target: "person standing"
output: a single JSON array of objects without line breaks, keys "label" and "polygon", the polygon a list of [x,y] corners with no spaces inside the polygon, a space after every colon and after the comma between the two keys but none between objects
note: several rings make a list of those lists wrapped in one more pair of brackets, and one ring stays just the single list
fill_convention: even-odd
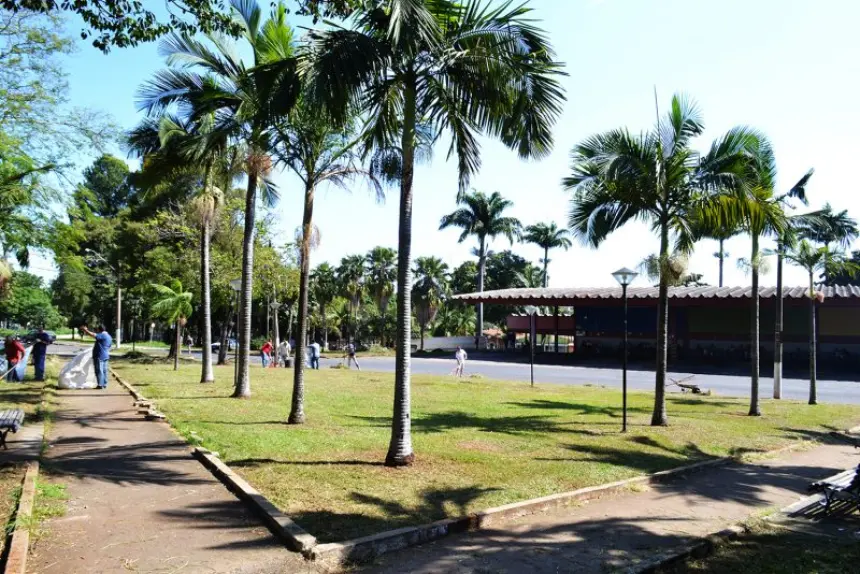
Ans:
[{"label": "person standing", "polygon": [[261,347],[262,365],[264,369],[270,367],[273,348],[272,342],[267,340]]},{"label": "person standing", "polygon": [[454,375],[459,378],[462,378],[467,358],[467,354],[465,350],[458,346],[456,353],[455,351],[456,366],[453,372]]},{"label": "person standing", "polygon": [[287,368],[291,352],[291,348],[290,343],[286,340],[282,340],[279,345],[277,351],[278,358],[279,364],[283,365],[284,368]]},{"label": "person standing", "polygon": [[111,337],[103,325],[99,325],[95,332],[90,331],[85,324],[81,328],[81,333],[95,338],[95,342],[93,348],[93,362],[95,370],[97,382],[97,388],[103,390],[107,388],[108,374],[108,365],[110,357],[110,350],[113,342]]},{"label": "person standing", "polygon": [[9,382],[21,382],[18,376],[17,367],[19,362],[25,355],[25,350],[22,344],[14,337],[10,335],[6,337],[4,348],[7,366],[7,371],[6,380]]},{"label": "person standing", "polygon": [[309,345],[310,363],[311,368],[318,370],[321,352],[321,347],[318,342],[315,341]]},{"label": "person standing", "polygon": [[45,332],[43,328],[38,327],[33,346],[32,353],[36,381],[44,381],[45,373],[45,366],[47,350],[47,346],[52,342],[49,334]]},{"label": "person standing", "polygon": [[348,343],[346,347],[347,368],[351,368],[351,365],[354,363],[357,369],[357,370],[361,370],[356,358],[356,349],[354,343]]}]

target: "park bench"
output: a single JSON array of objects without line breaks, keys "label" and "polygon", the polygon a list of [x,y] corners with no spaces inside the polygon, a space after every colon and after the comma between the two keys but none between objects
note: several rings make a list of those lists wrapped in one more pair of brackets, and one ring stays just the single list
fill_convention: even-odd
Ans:
[{"label": "park bench", "polygon": [[808,489],[812,492],[822,492],[825,496],[825,513],[829,512],[832,503],[837,500],[842,500],[855,503],[860,504],[860,473],[860,465],[856,468],[847,470],[827,479],[812,483]]},{"label": "park bench", "polygon": [[10,432],[16,433],[23,423],[24,417],[24,412],[20,409],[7,409],[0,412],[0,444],[4,449],[8,450],[6,443],[7,434]]}]

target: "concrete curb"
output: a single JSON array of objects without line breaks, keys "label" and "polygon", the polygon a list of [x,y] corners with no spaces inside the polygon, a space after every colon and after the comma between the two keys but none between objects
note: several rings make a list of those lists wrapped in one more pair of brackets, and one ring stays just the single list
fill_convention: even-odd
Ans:
[{"label": "concrete curb", "polygon": [[4,571],[5,574],[25,574],[29,549],[30,528],[28,523],[31,516],[36,492],[36,481],[39,471],[39,461],[29,461],[22,485],[22,490],[15,518],[15,527],[10,544],[10,548]]},{"label": "concrete curb", "polygon": [[271,531],[291,549],[308,556],[317,544],[317,539],[303,529],[284,514],[264,496],[243,479],[235,473],[213,453],[203,448],[197,447],[192,450],[194,456],[237,496],[251,506],[262,518]]}]

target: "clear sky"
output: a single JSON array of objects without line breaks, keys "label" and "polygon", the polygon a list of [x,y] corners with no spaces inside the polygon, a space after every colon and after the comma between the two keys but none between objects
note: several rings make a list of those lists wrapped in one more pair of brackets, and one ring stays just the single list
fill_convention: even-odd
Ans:
[{"label": "clear sky", "polygon": [[[860,4],[847,0],[806,1],[784,0],[651,0],[531,0],[534,16],[546,30],[570,76],[564,79],[568,101],[555,129],[556,145],[552,155],[539,162],[524,162],[501,145],[487,140],[483,148],[483,167],[472,186],[483,191],[499,191],[514,202],[513,213],[526,224],[542,221],[566,224],[570,198],[559,183],[567,172],[570,147],[592,133],[625,126],[636,132],[654,124],[654,87],[658,90],[660,105],[665,107],[673,92],[684,92],[697,100],[704,114],[707,131],[698,144],[702,148],[735,124],[749,124],[766,132],[774,143],[778,164],[780,189],[787,189],[812,166],[816,171],[808,190],[814,208],[827,201],[860,217],[857,177],[851,175],[859,151],[857,135],[860,130],[860,38],[854,29],[860,18]],[[133,98],[138,86],[163,64],[154,44],[103,54],[84,44],[69,65],[72,103],[106,110],[126,129],[139,121]],[[395,190],[384,205],[379,205],[361,188],[350,194],[335,189],[320,192],[315,215],[323,240],[312,264],[327,260],[335,264],[344,254],[365,251],[377,245],[396,247],[398,198]],[[439,146],[431,164],[418,167],[415,180],[413,256],[437,255],[453,266],[469,258],[473,243],[457,244],[457,231],[437,231],[440,217],[454,208],[457,180],[455,164],[445,160],[446,147]],[[657,239],[642,225],[631,225],[609,239],[598,251],[577,244],[571,251],[551,254],[551,286],[595,286],[615,284],[609,273],[623,266],[633,267],[658,248]],[[290,241],[301,217],[301,187],[295,178],[277,174],[283,197],[275,212],[281,241]],[[691,261],[691,272],[703,273],[707,283],[717,284],[716,243],[702,241]],[[736,257],[749,256],[749,239],[737,237],[727,244],[732,260],[726,264],[726,284],[745,285],[749,281],[735,266]],[[541,252],[529,245],[515,245],[513,250],[537,263]],[[805,284],[803,272],[788,268],[786,284]],[[491,246],[498,251],[509,246],[500,239]],[[763,285],[775,282],[772,274],[763,277]],[[70,21],[70,31],[77,32],[79,25]]]}]

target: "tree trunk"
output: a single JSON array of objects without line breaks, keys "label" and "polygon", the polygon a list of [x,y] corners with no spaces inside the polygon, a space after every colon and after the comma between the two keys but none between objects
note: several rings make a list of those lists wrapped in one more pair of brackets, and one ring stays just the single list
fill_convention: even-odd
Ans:
[{"label": "tree trunk", "polygon": [[385,462],[386,466],[404,466],[412,464],[415,458],[411,438],[411,322],[411,304],[412,282],[411,258],[413,192],[414,160],[414,150],[416,123],[416,89],[414,75],[410,75],[406,80],[403,108],[404,117],[401,147],[403,159],[400,187],[400,199],[398,245],[397,331],[396,367],[391,439]]},{"label": "tree trunk", "polygon": [[323,349],[328,351],[328,328],[326,312],[326,303],[320,301],[320,310],[322,315],[323,337]]},{"label": "tree trunk", "polygon": [[181,347],[181,330],[179,318],[175,323],[175,345],[176,351],[173,358],[174,360],[174,366],[173,370],[176,371],[178,370],[179,362],[179,358]]},{"label": "tree trunk", "polygon": [[225,321],[222,322],[221,329],[219,351],[217,365],[226,365],[226,362],[228,350],[228,334],[230,322],[229,316]]},{"label": "tree trunk", "polygon": [[212,343],[211,291],[210,278],[210,223],[208,218],[204,218],[201,228],[201,277],[203,328],[202,347],[202,364],[201,383],[210,383],[215,381],[212,365],[211,347]]},{"label": "tree trunk", "polygon": [[760,356],[760,323],[759,300],[759,236],[753,232],[752,237],[752,252],[751,256],[752,270],[752,283],[751,296],[752,300],[751,313],[751,392],[749,416],[761,416],[759,400]]},{"label": "tree trunk", "polygon": [[426,325],[425,323],[421,322],[420,324],[419,322],[420,332],[420,350],[424,352],[424,340]]},{"label": "tree trunk", "polygon": [[250,379],[250,356],[253,272],[256,198],[257,192],[257,172],[248,173],[248,182],[246,195],[243,242],[243,255],[238,324],[238,354],[237,377],[233,397],[238,398],[246,398],[251,396]]},{"label": "tree trunk", "polygon": [[[484,237],[480,237],[479,242],[479,262],[478,267],[477,290],[480,293],[484,291],[485,268],[486,262],[486,242]],[[480,339],[483,333],[483,321],[484,323],[483,303],[477,303],[477,310],[476,331],[475,342],[475,347],[478,351]]]},{"label": "tree trunk", "polygon": [[301,424],[305,423],[304,402],[304,361],[299,359],[307,345],[308,302],[309,290],[310,261],[309,260],[311,235],[313,231],[312,226],[314,191],[313,183],[308,182],[305,189],[300,260],[300,279],[298,305],[298,334],[296,340],[296,359],[294,369],[294,378],[291,410],[288,420],[288,424]]},{"label": "tree trunk", "polygon": [[548,287],[548,247],[544,247],[544,255],[543,278],[543,287],[546,288]]},{"label": "tree trunk", "polygon": [[725,257],[724,244],[724,239],[719,239],[719,287],[723,287],[724,283],[724,261]]},{"label": "tree trunk", "polygon": [[776,317],[775,322],[774,347],[773,399],[781,399],[783,363],[783,349],[784,311],[783,288],[783,252],[784,246],[782,242],[777,242],[777,287],[776,292],[777,296],[775,308]]},{"label": "tree trunk", "polygon": [[809,404],[813,405],[817,404],[817,345],[816,322],[816,301],[814,291],[814,281],[812,271],[809,274],[809,288],[810,302],[809,325],[810,330],[809,341],[809,361],[810,377]]},{"label": "tree trunk", "polygon": [[661,222],[660,263],[660,274],[658,304],[657,343],[657,352],[655,386],[655,400],[651,426],[668,426],[665,399],[665,387],[667,368],[668,311],[669,302],[668,297],[668,276],[665,271],[665,267],[669,254],[669,237],[668,222],[664,218]]}]

